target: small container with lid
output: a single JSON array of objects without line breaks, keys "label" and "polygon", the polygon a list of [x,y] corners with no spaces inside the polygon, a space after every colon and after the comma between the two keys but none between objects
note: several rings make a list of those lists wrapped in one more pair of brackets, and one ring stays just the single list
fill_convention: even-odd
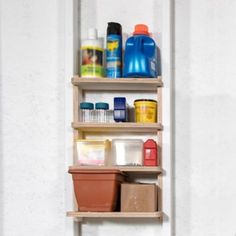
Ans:
[{"label": "small container with lid", "polygon": [[94,104],[89,102],[81,102],[80,105],[80,112],[79,116],[80,118],[80,122],[92,122],[93,120],[93,114]]},{"label": "small container with lid", "polygon": [[107,116],[107,112],[109,109],[109,104],[107,103],[101,102],[99,102],[95,104],[95,110],[96,108],[95,114],[95,118],[96,122],[107,122],[108,118]]},{"label": "small container with lid", "polygon": [[114,97],[114,120],[117,122],[127,122],[128,120],[128,105],[126,101],[126,98],[124,97]]},{"label": "small container with lid", "polygon": [[157,122],[157,102],[156,100],[148,99],[138,99],[134,101],[135,111],[135,121],[139,123],[153,123]]},{"label": "small container with lid", "polygon": [[158,150],[158,146],[156,142],[152,139],[148,139],[144,144],[144,166],[159,166],[160,162],[159,164]]}]

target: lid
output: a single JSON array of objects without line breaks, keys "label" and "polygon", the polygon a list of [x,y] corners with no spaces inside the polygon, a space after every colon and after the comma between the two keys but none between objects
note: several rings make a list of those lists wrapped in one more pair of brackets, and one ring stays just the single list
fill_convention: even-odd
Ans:
[{"label": "lid", "polygon": [[157,148],[157,143],[152,139],[147,139],[149,140],[145,141],[144,146],[144,148]]},{"label": "lid", "polygon": [[135,103],[136,102],[145,102],[146,101],[153,102],[157,103],[157,101],[152,99],[137,99],[133,102]]},{"label": "lid", "polygon": [[100,143],[111,142],[107,139],[103,140],[91,139],[77,139],[76,142],[89,142],[87,143],[91,142],[89,143],[93,142]]},{"label": "lid", "polygon": [[109,104],[108,103],[100,102],[95,104],[95,108],[98,109],[108,110],[109,108]]},{"label": "lid", "polygon": [[127,106],[126,102],[126,98],[124,97],[114,97],[114,109],[117,110],[122,109],[126,109],[126,104]]},{"label": "lid", "polygon": [[88,39],[90,39],[94,40],[95,39],[96,41],[97,37],[97,29],[95,28],[89,28],[88,33]]},{"label": "lid", "polygon": [[122,34],[122,29],[121,24],[114,22],[108,22],[107,33],[107,35],[113,34],[120,35]]},{"label": "lid", "polygon": [[89,102],[81,102],[80,105],[80,109],[87,109],[91,110],[94,109],[94,104]]},{"label": "lid", "polygon": [[131,143],[129,142],[133,143],[136,142],[143,143],[143,140],[141,139],[112,139],[112,144],[119,142],[117,143],[121,142],[122,143]]},{"label": "lid", "polygon": [[150,33],[148,31],[148,26],[144,24],[137,24],[136,26],[135,24],[135,29],[133,33],[133,35],[148,35],[148,37]]}]

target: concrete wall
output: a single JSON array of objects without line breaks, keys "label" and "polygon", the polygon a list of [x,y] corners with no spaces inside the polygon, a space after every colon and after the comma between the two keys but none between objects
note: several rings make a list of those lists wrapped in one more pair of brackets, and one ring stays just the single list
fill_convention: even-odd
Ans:
[{"label": "concrete wall", "polygon": [[[0,52],[0,70],[1,74],[0,89],[1,102],[0,107],[1,116],[0,131],[0,168],[1,186],[0,203],[0,236],[44,236],[65,235],[65,216],[64,179],[65,173],[64,126],[64,51],[64,34],[63,27],[60,23],[63,16],[63,1],[2,0],[0,8],[1,23]],[[235,66],[236,56],[235,38],[236,34],[236,2],[231,0],[175,0],[175,120],[176,128],[175,137],[176,143],[175,148],[176,236],[232,236],[236,234],[235,220],[236,216],[236,190],[234,186],[235,173],[234,144],[236,133],[234,123],[236,116],[235,106],[236,98]],[[95,232],[99,235],[98,229],[94,226],[86,231],[93,236]],[[112,228],[106,228],[107,235],[112,233]]]},{"label": "concrete wall", "polygon": [[50,1],[44,0],[37,1],[25,0],[8,0],[1,2],[1,45],[1,85],[0,89],[1,99],[1,167],[0,171],[1,177],[1,209],[0,213],[1,219],[1,228],[0,235],[9,236],[43,236],[64,235],[65,228],[64,217],[64,168],[65,164],[64,155],[64,105],[64,94],[63,57],[61,53],[63,46],[62,40],[64,36],[60,29],[59,20],[61,16],[60,1],[54,0]]},{"label": "concrete wall", "polygon": [[235,67],[236,55],[235,39],[236,35],[236,19],[234,15],[236,8],[236,1],[224,0],[176,0],[175,55],[175,79],[176,139],[176,177],[175,181],[176,187],[176,236],[225,236],[236,234],[235,220],[236,216],[236,190],[234,182],[236,175],[234,166],[236,165],[234,144],[236,139],[236,128],[235,124],[236,114],[235,106],[236,100],[236,71]]}]

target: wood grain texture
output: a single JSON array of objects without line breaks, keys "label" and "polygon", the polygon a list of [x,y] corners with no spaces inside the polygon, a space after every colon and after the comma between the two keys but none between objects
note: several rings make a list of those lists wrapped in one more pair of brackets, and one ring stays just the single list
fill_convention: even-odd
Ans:
[{"label": "wood grain texture", "polygon": [[146,174],[144,173],[151,174],[158,174],[162,173],[162,171],[161,167],[158,166],[154,167],[136,166],[132,167],[133,166],[108,166],[110,167],[102,166],[79,166],[73,165],[75,166],[70,166],[69,169],[72,170],[76,169],[83,170],[94,169],[105,170],[112,169],[119,170],[124,172],[139,173]]},{"label": "wood grain texture", "polygon": [[86,123],[78,122],[74,122],[73,121],[72,126],[74,129],[78,129],[82,131],[93,132],[125,132],[144,133],[155,133],[158,131],[164,130],[162,124],[158,123],[135,123],[131,122],[115,123],[94,123],[90,122]]},{"label": "wood grain texture", "polygon": [[85,212],[74,211],[70,212],[67,212],[67,216],[69,217],[88,218],[160,218],[164,215],[163,214],[162,212]]},{"label": "wood grain texture", "polygon": [[92,90],[96,91],[101,90],[115,90],[136,91],[156,91],[157,86],[158,87],[162,87],[163,85],[163,81],[162,83],[161,77],[155,78],[118,78],[114,79],[104,78],[81,78],[78,76],[74,76],[72,79],[72,84],[79,87],[84,90]]}]

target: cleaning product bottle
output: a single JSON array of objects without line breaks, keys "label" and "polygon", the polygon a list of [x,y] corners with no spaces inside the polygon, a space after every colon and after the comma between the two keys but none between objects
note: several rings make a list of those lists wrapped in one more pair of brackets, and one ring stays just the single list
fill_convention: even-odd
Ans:
[{"label": "cleaning product bottle", "polygon": [[107,41],[106,60],[106,76],[110,78],[117,78],[122,76],[122,28],[120,24],[118,23],[113,22],[109,22],[108,24],[107,31]]},{"label": "cleaning product bottle", "polygon": [[83,40],[81,46],[81,65],[80,69],[81,73],[81,77],[86,77],[90,78],[97,77],[104,77],[104,67],[103,56],[104,52],[103,45],[103,41],[97,37],[97,30],[94,28],[90,28],[88,31],[88,39]]},{"label": "cleaning product bottle", "polygon": [[150,35],[148,31],[148,26],[143,24],[139,24],[135,26],[135,30],[132,37],[128,38],[126,42],[124,60],[124,77],[157,77],[158,73],[157,68],[157,47],[154,40],[148,35]]}]

